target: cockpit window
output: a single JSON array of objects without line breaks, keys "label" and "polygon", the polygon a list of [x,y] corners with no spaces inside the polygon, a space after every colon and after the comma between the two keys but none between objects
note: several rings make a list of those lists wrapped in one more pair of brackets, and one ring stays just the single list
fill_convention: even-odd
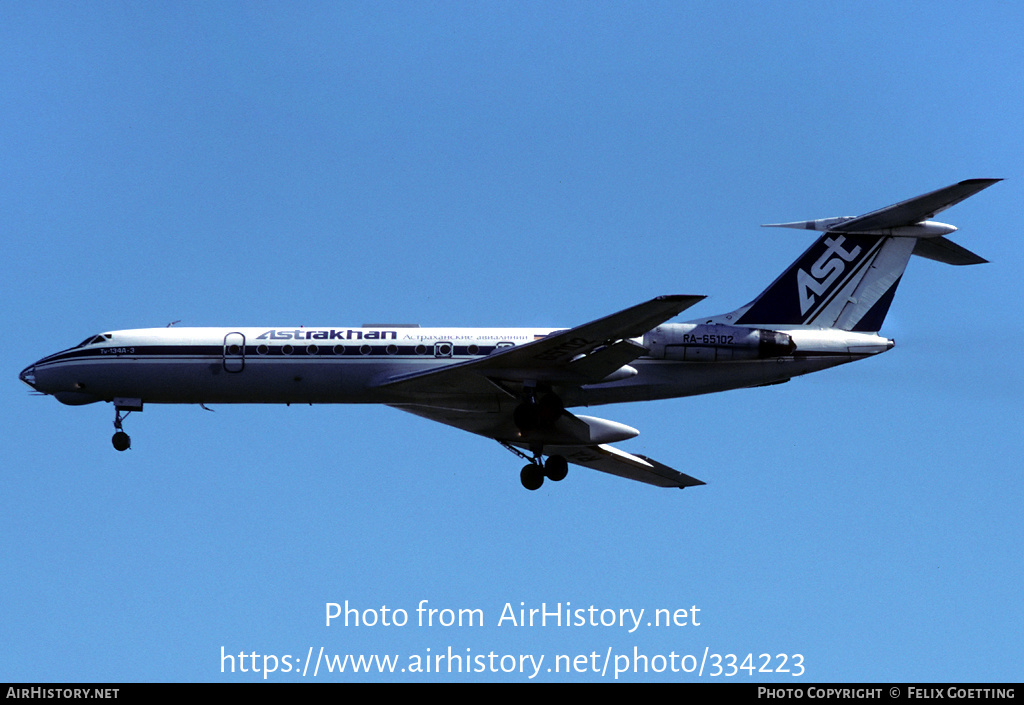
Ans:
[{"label": "cockpit window", "polygon": [[83,347],[92,344],[100,343],[106,340],[111,338],[111,334],[103,334],[91,336],[80,343],[75,347]]}]

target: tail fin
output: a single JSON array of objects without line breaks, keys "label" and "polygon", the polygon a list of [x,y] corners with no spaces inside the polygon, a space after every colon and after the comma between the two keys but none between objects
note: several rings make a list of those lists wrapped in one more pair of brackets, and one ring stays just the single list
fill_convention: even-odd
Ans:
[{"label": "tail fin", "polygon": [[710,319],[715,322],[754,326],[808,325],[863,332],[876,332],[880,329],[904,270],[912,254],[956,265],[983,263],[987,261],[943,237],[955,231],[955,226],[926,220],[995,183],[1000,179],[972,179],[860,216],[771,224],[764,227],[786,227],[826,232],[753,302],[731,313]]}]

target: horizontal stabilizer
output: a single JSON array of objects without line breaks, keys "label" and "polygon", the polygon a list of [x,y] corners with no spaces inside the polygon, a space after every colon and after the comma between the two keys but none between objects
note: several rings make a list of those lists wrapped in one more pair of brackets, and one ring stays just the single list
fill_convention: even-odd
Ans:
[{"label": "horizontal stabilizer", "polygon": [[779,227],[841,233],[920,238],[936,238],[951,234],[957,230],[955,226],[928,220],[936,214],[947,209],[997,182],[1002,179],[971,179],[859,216],[835,217],[804,221],[765,224],[761,227]]},{"label": "horizontal stabilizer", "polygon": [[953,265],[967,265],[988,263],[988,260],[981,257],[944,237],[924,239],[918,239],[912,254],[940,262]]},{"label": "horizontal stabilizer", "polygon": [[831,229],[838,232],[860,232],[912,225],[931,218],[1001,180],[1002,179],[969,179],[854,218],[837,225]]}]

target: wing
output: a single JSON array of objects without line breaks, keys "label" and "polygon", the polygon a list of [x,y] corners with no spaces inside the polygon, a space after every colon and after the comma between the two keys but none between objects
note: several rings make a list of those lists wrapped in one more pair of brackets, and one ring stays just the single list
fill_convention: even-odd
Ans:
[{"label": "wing", "polygon": [[571,329],[554,333],[540,340],[507,349],[484,358],[453,364],[440,369],[389,378],[379,383],[378,388],[396,402],[420,403],[427,397],[444,397],[450,400],[459,395],[492,394],[503,389],[501,382],[543,382],[565,384],[585,384],[598,382],[646,352],[645,348],[628,339],[642,335],[706,297],[675,295],[659,297]]},{"label": "wing", "polygon": [[[645,456],[631,454],[605,443],[594,443],[589,445],[545,445],[544,452],[549,455],[561,455],[570,463],[629,479],[660,487],[673,487],[684,488],[706,484],[701,481]],[[397,409],[497,440],[504,445],[527,448],[527,444],[515,441],[516,432],[510,414],[482,411],[464,411],[419,405],[390,405]],[[557,423],[566,428],[588,424],[593,427],[612,426],[629,429],[619,424],[589,417],[578,417],[567,412]]]},{"label": "wing", "polygon": [[704,482],[669,467],[645,456],[631,454],[606,444],[586,447],[549,448],[550,453],[561,455],[572,463],[617,476],[661,487],[676,487],[683,489],[687,487],[704,485]]},{"label": "wing", "polygon": [[[533,450],[515,424],[514,411],[522,400],[511,390],[517,384],[529,382],[563,385],[596,383],[648,351],[633,340],[705,298],[701,296],[663,296],[568,330],[557,332],[537,341],[507,349],[484,358],[449,365],[441,369],[390,378],[378,385],[395,408],[496,440],[507,446]],[[619,450],[607,444],[635,436],[638,432],[628,426],[564,411],[545,432],[543,454],[564,456],[567,462],[661,487],[684,487],[705,484],[653,460]]]}]

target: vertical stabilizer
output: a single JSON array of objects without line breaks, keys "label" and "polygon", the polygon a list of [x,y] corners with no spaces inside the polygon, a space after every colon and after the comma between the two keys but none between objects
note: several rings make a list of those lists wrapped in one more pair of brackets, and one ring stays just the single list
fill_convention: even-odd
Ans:
[{"label": "vertical stabilizer", "polygon": [[915,244],[913,238],[884,238],[828,232],[820,238],[751,304],[731,314],[730,322],[736,325],[770,326],[775,325],[804,325],[874,332],[880,328]]},{"label": "vertical stabilizer", "polygon": [[753,302],[731,313],[711,318],[712,322],[765,327],[795,325],[817,326],[862,332],[877,332],[881,327],[905,268],[912,254],[956,265],[985,263],[984,259],[943,237],[957,230],[954,226],[927,219],[995,183],[999,179],[971,179],[856,217],[843,217],[767,225],[826,232]]}]

